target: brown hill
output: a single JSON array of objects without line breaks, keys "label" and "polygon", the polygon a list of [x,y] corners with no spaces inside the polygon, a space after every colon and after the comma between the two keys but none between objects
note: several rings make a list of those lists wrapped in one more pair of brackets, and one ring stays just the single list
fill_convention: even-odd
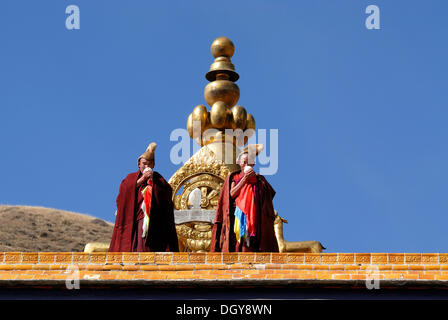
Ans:
[{"label": "brown hill", "polygon": [[82,252],[85,245],[89,242],[104,242],[109,243],[112,235],[113,225],[107,221],[83,214],[41,207],[19,206],[2,206],[0,208],[0,251],[73,251]]}]

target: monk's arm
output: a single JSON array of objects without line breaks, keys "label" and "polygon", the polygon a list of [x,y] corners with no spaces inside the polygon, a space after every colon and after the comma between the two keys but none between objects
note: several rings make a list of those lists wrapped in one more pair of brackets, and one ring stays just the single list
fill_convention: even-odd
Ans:
[{"label": "monk's arm", "polygon": [[145,172],[141,177],[137,180],[136,187],[138,187],[145,181],[149,179],[153,180],[152,179],[152,173]]},{"label": "monk's arm", "polygon": [[140,177],[137,181],[136,186],[138,187],[145,181],[145,177],[144,176]]}]

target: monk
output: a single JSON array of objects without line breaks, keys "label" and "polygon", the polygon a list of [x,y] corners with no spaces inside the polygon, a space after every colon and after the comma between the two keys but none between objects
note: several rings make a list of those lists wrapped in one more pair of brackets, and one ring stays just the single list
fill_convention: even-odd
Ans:
[{"label": "monk", "polygon": [[226,179],[222,187],[219,199],[214,223],[212,231],[211,247],[210,252],[277,252],[279,251],[274,229],[275,214],[272,201],[275,195],[275,191],[263,176],[254,172],[253,167],[255,164],[255,156],[263,149],[263,145],[258,144],[246,146],[237,158],[237,162],[241,169],[230,174]]},{"label": "monk", "polygon": [[109,252],[144,252],[151,251],[164,252],[166,251],[175,252],[179,251],[177,235],[174,220],[174,207],[172,199],[172,188],[158,172],[153,170],[155,163],[154,154],[157,144],[151,143],[146,150],[138,159],[138,171],[130,174],[122,181],[117,199],[117,206],[116,219],[111,242],[109,248]]}]

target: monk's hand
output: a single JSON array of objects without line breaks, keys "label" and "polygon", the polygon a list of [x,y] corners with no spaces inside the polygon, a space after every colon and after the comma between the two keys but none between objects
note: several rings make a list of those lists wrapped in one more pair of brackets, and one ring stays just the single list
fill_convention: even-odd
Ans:
[{"label": "monk's hand", "polygon": [[150,168],[145,168],[142,174],[142,178],[143,176],[144,180],[148,180],[148,179],[152,180],[153,176],[153,170]]},{"label": "monk's hand", "polygon": [[[245,180],[246,180],[254,176],[255,176],[255,172],[252,167],[248,166],[246,167],[245,168],[244,176]],[[249,169],[246,169],[247,168]]]}]

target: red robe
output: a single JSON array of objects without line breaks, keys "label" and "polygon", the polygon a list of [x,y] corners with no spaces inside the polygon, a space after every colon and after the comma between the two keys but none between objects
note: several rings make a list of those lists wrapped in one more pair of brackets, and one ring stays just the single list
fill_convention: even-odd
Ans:
[{"label": "red robe", "polygon": [[235,208],[234,201],[230,195],[231,183],[235,174],[240,174],[241,170],[229,174],[222,187],[217,207],[215,219],[212,231],[211,247],[210,252],[235,252],[242,251],[265,252],[279,252],[277,240],[275,235],[274,226],[275,214],[272,202],[276,192],[262,175],[257,175],[257,180],[256,187],[259,195],[256,199],[256,208],[257,230],[255,238],[251,245],[247,246],[243,243],[238,243],[234,231],[234,212]]},{"label": "red robe", "polygon": [[[177,235],[174,220],[174,207],[172,199],[172,188],[158,172],[154,171],[153,176],[153,191],[151,201],[149,229],[144,244],[145,251],[156,251],[161,252],[168,251],[175,252],[179,251]],[[122,181],[117,199],[117,214],[111,242],[109,248],[109,252],[128,252],[137,251],[133,243],[133,236],[135,239],[136,233],[140,238],[142,233],[137,220],[137,213],[139,209],[137,205],[137,196],[138,189],[136,185],[138,179],[141,175],[140,170],[130,174]]]}]

